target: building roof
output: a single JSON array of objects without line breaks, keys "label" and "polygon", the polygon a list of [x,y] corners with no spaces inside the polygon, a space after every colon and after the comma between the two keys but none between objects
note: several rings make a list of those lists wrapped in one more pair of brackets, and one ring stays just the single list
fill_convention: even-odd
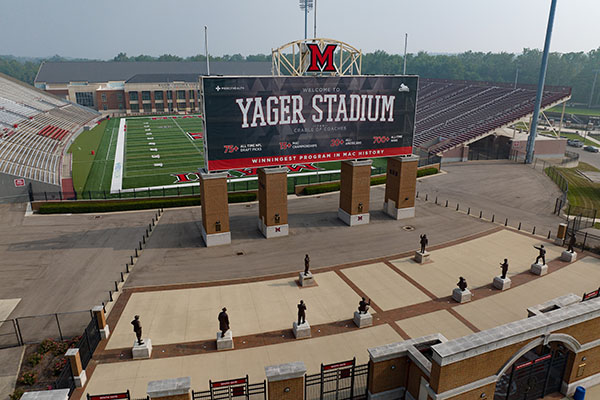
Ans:
[{"label": "building roof", "polygon": [[160,83],[183,82],[193,82],[198,83],[199,79],[199,73],[185,74],[164,73],[162,74],[137,74],[132,77],[125,82],[128,83]]},{"label": "building roof", "polygon": [[[64,62],[42,62],[35,80],[36,83],[49,83],[89,82],[98,83],[113,81],[126,81],[138,74],[187,74],[206,75],[207,67],[205,62],[126,62],[96,61],[74,62],[68,61]],[[210,62],[210,69],[211,75],[271,75],[271,63],[267,62]]]}]

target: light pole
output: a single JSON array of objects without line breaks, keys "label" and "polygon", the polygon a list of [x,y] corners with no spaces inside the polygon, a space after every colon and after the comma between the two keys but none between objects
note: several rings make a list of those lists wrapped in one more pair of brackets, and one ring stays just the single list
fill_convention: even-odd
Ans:
[{"label": "light pole", "polygon": [[313,7],[313,0],[299,0],[299,3],[300,9],[304,11],[305,17],[305,32],[304,36],[306,41],[308,33],[308,13]]},{"label": "light pole", "polygon": [[205,52],[207,67],[207,75],[210,76],[210,69],[209,60],[208,47],[207,30],[207,26],[205,26]]},{"label": "light pole", "polygon": [[519,67],[517,67],[516,70],[515,80],[514,85],[514,89],[518,88],[517,87],[519,71]]},{"label": "light pole", "polygon": [[545,41],[544,49],[538,82],[537,91],[532,121],[530,133],[527,142],[525,163],[528,164],[532,163],[536,136],[537,132],[537,124],[542,100],[548,59],[553,26],[557,0],[552,0],[550,10]]},{"label": "light pole", "polygon": [[407,43],[408,35],[409,34],[405,33],[405,42],[404,51],[403,70],[403,75],[406,75],[407,55]]}]

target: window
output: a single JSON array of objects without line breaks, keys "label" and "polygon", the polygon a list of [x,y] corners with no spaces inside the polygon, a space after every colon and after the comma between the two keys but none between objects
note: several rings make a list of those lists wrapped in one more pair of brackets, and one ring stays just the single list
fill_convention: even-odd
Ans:
[{"label": "window", "polygon": [[173,92],[171,91],[167,91],[167,99],[171,100],[173,97]]},{"label": "window", "polygon": [[93,94],[90,92],[76,92],[76,103],[83,106],[92,107],[94,106]]},{"label": "window", "polygon": [[150,95],[150,91],[142,91],[142,100],[149,100],[151,99]]},{"label": "window", "polygon": [[130,101],[137,101],[138,99],[138,92],[136,91],[131,91],[133,92],[129,92],[129,97]]},{"label": "window", "polygon": [[190,100],[194,99],[194,90],[189,90],[189,98]]},{"label": "window", "polygon": [[155,100],[163,100],[163,91],[156,91],[155,90],[154,95]]},{"label": "window", "polygon": [[145,113],[150,113],[152,110],[152,105],[149,103],[144,103],[143,105],[143,109]]},{"label": "window", "polygon": [[137,104],[131,104],[130,107],[131,107],[131,111],[134,112],[139,112],[139,105]]},{"label": "window", "polygon": [[108,107],[106,103],[105,102],[102,106],[104,111],[108,110]]},{"label": "window", "polygon": [[173,103],[168,103],[168,108],[169,112],[172,112],[173,110]]},{"label": "window", "polygon": [[156,111],[158,112],[162,112],[164,111],[164,107],[163,103],[156,103]]},{"label": "window", "polygon": [[177,105],[178,110],[183,111],[186,109],[186,103],[184,102],[178,102]]},{"label": "window", "polygon": [[107,101],[107,97],[105,93],[103,93],[102,92],[101,97],[102,102],[106,102]]},{"label": "window", "polygon": [[185,90],[178,90],[177,93],[177,99],[185,99]]},{"label": "window", "polygon": [[117,99],[120,103],[123,99],[123,94],[121,93],[117,93]]},{"label": "window", "polygon": [[123,108],[123,103],[119,103],[118,107],[120,109],[118,110],[123,110],[124,106]]}]

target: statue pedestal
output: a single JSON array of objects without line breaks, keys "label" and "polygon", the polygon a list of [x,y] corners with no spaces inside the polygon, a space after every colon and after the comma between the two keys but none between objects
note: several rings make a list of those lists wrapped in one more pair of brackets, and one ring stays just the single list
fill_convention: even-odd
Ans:
[{"label": "statue pedestal", "polygon": [[456,302],[461,303],[465,303],[471,301],[472,295],[472,294],[468,288],[463,291],[460,290],[460,288],[455,288],[452,293],[452,297]]},{"label": "statue pedestal", "polygon": [[133,359],[145,359],[151,357],[152,349],[151,339],[147,338],[142,338],[143,344],[139,345],[137,340],[135,340],[132,350]]},{"label": "statue pedestal", "polygon": [[222,337],[222,333],[221,332],[217,332],[217,350],[223,350],[232,349],[234,348],[232,332],[230,328],[225,334],[225,337]]},{"label": "statue pedestal", "polygon": [[421,253],[420,251],[416,251],[415,254],[414,258],[415,262],[422,264],[427,262],[430,261],[430,253],[426,251],[424,252],[426,253]]},{"label": "statue pedestal", "polygon": [[372,316],[368,311],[365,313],[361,313],[357,311],[355,311],[353,320],[357,327],[360,328],[371,326],[372,326],[373,322],[373,320]]},{"label": "statue pedestal", "polygon": [[566,250],[562,252],[561,257],[560,256],[561,261],[572,262],[574,262],[577,258],[577,253],[574,252],[572,253]]},{"label": "statue pedestal", "polygon": [[532,273],[539,276],[542,276],[548,273],[548,268],[546,264],[542,264],[534,263],[531,265],[530,272]]},{"label": "statue pedestal", "polygon": [[304,322],[303,324],[298,325],[295,321],[293,324],[293,332],[296,339],[307,338],[311,337],[311,330],[310,326],[308,322]]},{"label": "statue pedestal", "polygon": [[305,287],[313,286],[317,283],[316,282],[313,277],[312,273],[308,272],[309,273],[305,275],[303,271],[299,273],[299,278],[300,286]]},{"label": "statue pedestal", "polygon": [[509,278],[504,278],[504,279],[500,276],[495,276],[493,280],[493,287],[502,291],[505,290],[509,289],[511,286],[511,279]]}]

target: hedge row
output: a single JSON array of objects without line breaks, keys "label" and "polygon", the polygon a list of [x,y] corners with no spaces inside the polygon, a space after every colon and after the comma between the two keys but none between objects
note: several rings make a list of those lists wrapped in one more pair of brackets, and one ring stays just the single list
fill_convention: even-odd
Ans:
[{"label": "hedge row", "polygon": [[[43,214],[68,213],[86,213],[107,212],[148,209],[194,206],[200,205],[200,196],[189,196],[185,197],[152,198],[142,199],[121,200],[75,201],[49,202],[41,204],[38,213]],[[250,192],[232,193],[228,195],[228,199],[229,203],[235,203],[253,201],[257,198],[256,193]]]},{"label": "hedge row", "polygon": [[[323,193],[336,191],[340,191],[340,182],[334,182],[332,183],[328,183],[308,186],[303,189],[302,194],[305,195],[310,195]],[[424,168],[417,171],[417,177],[421,177],[435,174],[439,172],[437,168],[433,167],[428,168]],[[371,185],[378,185],[386,183],[386,177],[384,174],[383,176],[371,177]]]}]

